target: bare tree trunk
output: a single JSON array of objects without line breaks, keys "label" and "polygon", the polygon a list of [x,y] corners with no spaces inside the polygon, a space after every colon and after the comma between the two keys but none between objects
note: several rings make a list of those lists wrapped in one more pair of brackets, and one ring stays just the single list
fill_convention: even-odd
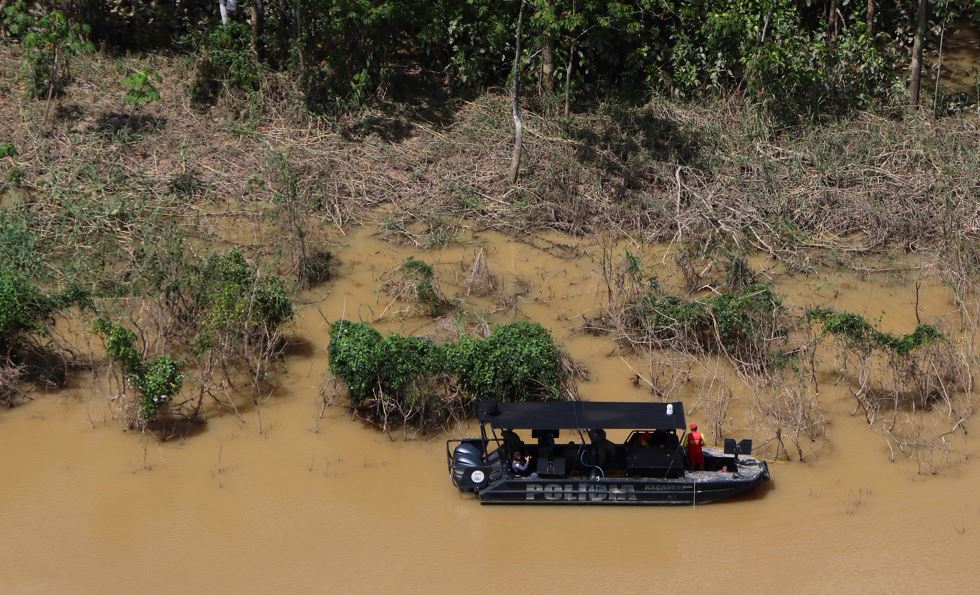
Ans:
[{"label": "bare tree trunk", "polygon": [[913,47],[910,77],[910,86],[911,104],[916,107],[919,107],[919,102],[921,82],[921,71],[923,47],[923,38],[925,34],[927,20],[928,4],[928,0],[919,0],[918,4],[917,19],[917,26],[915,34]]},{"label": "bare tree trunk", "polygon": [[[566,118],[569,114],[570,108],[570,83],[573,67],[576,45],[574,38],[570,43],[569,56],[566,66],[564,95],[564,115]],[[572,0],[572,14],[574,17],[576,10],[575,0]]]},{"label": "bare tree trunk", "polygon": [[229,17],[230,14],[236,11],[237,7],[237,0],[219,0],[219,11],[223,25],[228,23]]},{"label": "bare tree trunk", "polygon": [[251,21],[253,33],[253,48],[258,59],[261,60],[263,56],[262,36],[264,24],[264,8],[262,0],[253,0],[251,7]]},{"label": "bare tree trunk", "polygon": [[520,82],[520,67],[523,18],[526,0],[520,0],[519,15],[516,30],[516,43],[514,64],[512,75],[513,79],[512,96],[512,112],[515,129],[515,139],[509,175],[511,184],[516,184],[519,174],[520,163],[522,155],[523,127],[519,100]]},{"label": "bare tree trunk", "polygon": [[568,117],[570,110],[570,81],[572,72],[575,53],[575,44],[573,41],[570,46],[568,61],[566,66],[564,96],[564,116]]},{"label": "bare tree trunk", "polygon": [[554,76],[555,66],[554,62],[555,44],[554,36],[547,34],[544,37],[542,50],[541,83],[544,93],[551,94],[554,92]]},{"label": "bare tree trunk", "polygon": [[[939,104],[938,99],[942,70],[943,51],[945,30],[947,22],[944,17],[941,27],[938,55],[937,73],[936,73],[934,97],[934,117],[938,117]],[[918,307],[918,286],[917,284],[916,304]],[[918,310],[916,310],[917,320],[918,318]]]},{"label": "bare tree trunk", "polygon": [[830,3],[828,15],[828,34],[831,39],[835,38],[839,32],[839,24],[838,13],[840,0],[830,0]]},{"label": "bare tree trunk", "polygon": [[874,23],[875,5],[874,0],[867,0],[867,30],[869,35],[873,37],[874,33]]}]

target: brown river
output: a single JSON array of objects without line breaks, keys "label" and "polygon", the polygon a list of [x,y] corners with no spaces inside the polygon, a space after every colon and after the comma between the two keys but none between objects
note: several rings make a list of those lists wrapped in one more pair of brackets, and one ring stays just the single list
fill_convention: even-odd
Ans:
[{"label": "brown river", "polygon": [[[657,592],[690,589],[701,592],[976,592],[976,564],[980,547],[980,474],[973,440],[957,438],[958,459],[932,476],[900,456],[893,464],[881,432],[853,414],[854,400],[827,369],[819,398],[831,421],[828,437],[809,462],[771,464],[773,482],[751,497],[694,508],[483,507],[451,486],[446,469],[445,434],[404,439],[399,431],[390,438],[354,419],[342,405],[321,409],[320,392],[327,367],[327,321],[345,317],[376,322],[381,329],[411,333],[427,330],[428,319],[399,315],[399,306],[377,291],[378,278],[410,254],[435,263],[444,292],[457,297],[475,251],[483,247],[507,294],[524,293],[505,306],[470,299],[499,322],[521,317],[543,323],[592,373],[580,386],[583,398],[595,400],[651,400],[650,390],[632,385],[633,368],[645,375],[650,367],[642,355],[619,357],[611,338],[580,333],[583,315],[593,314],[605,290],[598,269],[600,247],[585,240],[546,235],[531,245],[488,232],[466,237],[468,242],[426,252],[384,242],[364,227],[339,238],[337,277],[304,294],[279,391],[254,408],[212,416],[200,434],[171,442],[145,440],[110,417],[104,382],[80,371],[71,385],[0,415],[0,593],[313,592]],[[766,272],[791,305],[825,304],[860,312],[890,331],[908,332],[915,326],[915,270],[898,276],[893,270],[861,276],[834,270],[792,275],[775,266]],[[952,316],[954,305],[947,289],[928,276],[920,288],[919,313],[923,321]],[[660,263],[666,247],[634,248],[669,283],[680,284]],[[736,400],[731,413],[736,433],[748,425],[750,405]],[[692,400],[700,389],[696,380],[677,390],[675,398]],[[726,383],[742,382],[725,372]]]}]

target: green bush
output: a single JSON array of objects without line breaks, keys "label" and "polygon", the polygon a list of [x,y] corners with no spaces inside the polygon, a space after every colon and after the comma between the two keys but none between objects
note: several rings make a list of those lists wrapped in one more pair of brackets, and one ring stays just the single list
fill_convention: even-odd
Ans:
[{"label": "green bush", "polygon": [[437,418],[455,404],[467,409],[474,399],[496,399],[510,401],[523,401],[562,398],[569,378],[558,346],[544,328],[534,323],[522,322],[498,326],[487,339],[461,338],[459,342],[439,345],[425,338],[394,335],[384,337],[364,323],[339,320],[331,325],[329,355],[330,373],[345,382],[354,408],[366,407],[375,419],[379,419],[386,404],[392,408],[424,409]]},{"label": "green bush", "polygon": [[568,375],[562,365],[560,349],[546,329],[535,323],[521,321],[496,327],[486,340],[464,338],[457,344],[444,346],[445,370],[456,376],[466,391],[476,398],[522,401],[560,398],[562,385]]},{"label": "green bush", "polygon": [[123,99],[124,103],[135,108],[141,107],[150,103],[161,99],[161,95],[154,83],[158,83],[162,81],[160,75],[148,67],[144,67],[131,73],[123,79],[122,84],[126,90]]},{"label": "green bush", "polygon": [[16,147],[13,142],[6,141],[4,142],[0,142],[0,159],[5,158],[11,158],[17,156],[18,153]]},{"label": "green bush", "polygon": [[44,333],[47,328],[46,324],[53,314],[74,304],[89,306],[88,293],[74,287],[59,293],[49,294],[42,291],[21,276],[0,270],[0,349],[10,347],[16,343],[20,335],[27,333]]}]

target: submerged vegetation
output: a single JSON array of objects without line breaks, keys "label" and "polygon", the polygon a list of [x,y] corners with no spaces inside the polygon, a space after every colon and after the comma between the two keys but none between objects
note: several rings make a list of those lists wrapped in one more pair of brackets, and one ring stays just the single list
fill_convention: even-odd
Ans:
[{"label": "submerged vegetation", "polygon": [[458,342],[438,344],[426,338],[395,335],[384,336],[365,324],[341,319],[331,324],[329,354],[330,372],[345,383],[353,408],[386,430],[393,425],[407,424],[422,428],[435,427],[461,419],[472,412],[476,399],[494,399],[510,401],[529,401],[575,398],[574,369],[548,332],[538,324],[522,322],[496,326],[487,338],[461,337]]}]

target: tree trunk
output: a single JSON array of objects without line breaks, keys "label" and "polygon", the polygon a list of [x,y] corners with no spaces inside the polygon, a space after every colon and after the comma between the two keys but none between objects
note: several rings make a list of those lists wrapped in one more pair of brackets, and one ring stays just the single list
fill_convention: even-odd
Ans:
[{"label": "tree trunk", "polygon": [[911,104],[917,108],[919,104],[921,82],[921,73],[923,46],[923,39],[926,29],[928,4],[927,0],[919,0],[918,4],[917,19],[917,25],[914,40],[911,65],[910,70],[910,88]]},{"label": "tree trunk", "polygon": [[874,21],[875,7],[874,0],[867,0],[867,30],[869,35],[873,37],[874,33]]},{"label": "tree trunk", "polygon": [[218,12],[221,13],[221,25],[228,25],[228,5],[226,0],[218,0]]},{"label": "tree trunk", "polygon": [[554,37],[547,33],[543,40],[541,74],[541,83],[544,93],[551,94],[554,92],[554,77],[555,65],[554,61],[555,45]]},{"label": "tree trunk", "polygon": [[253,35],[253,48],[258,59],[261,60],[263,56],[263,51],[262,38],[264,22],[264,8],[262,0],[253,0],[251,7],[251,20]]},{"label": "tree trunk", "polygon": [[[567,117],[570,111],[570,82],[573,69],[574,59],[575,53],[576,39],[572,39],[570,43],[569,54],[568,60],[566,65],[564,96],[564,116]],[[576,13],[576,4],[575,0],[572,0],[572,8],[571,13],[573,17]]]},{"label": "tree trunk", "polygon": [[568,117],[570,110],[570,81],[572,73],[575,53],[575,42],[573,41],[570,45],[569,56],[566,68],[565,76],[564,101],[564,116]]},{"label": "tree trunk", "polygon": [[828,15],[828,33],[830,38],[832,39],[837,36],[839,29],[838,13],[839,11],[839,0],[830,0]]},{"label": "tree trunk", "polygon": [[512,94],[512,112],[515,129],[515,139],[509,175],[511,184],[516,184],[519,174],[520,163],[522,155],[523,127],[519,100],[520,84],[520,66],[523,18],[526,0],[520,0],[519,15],[516,30],[516,41],[515,56],[512,75],[513,79]]}]

